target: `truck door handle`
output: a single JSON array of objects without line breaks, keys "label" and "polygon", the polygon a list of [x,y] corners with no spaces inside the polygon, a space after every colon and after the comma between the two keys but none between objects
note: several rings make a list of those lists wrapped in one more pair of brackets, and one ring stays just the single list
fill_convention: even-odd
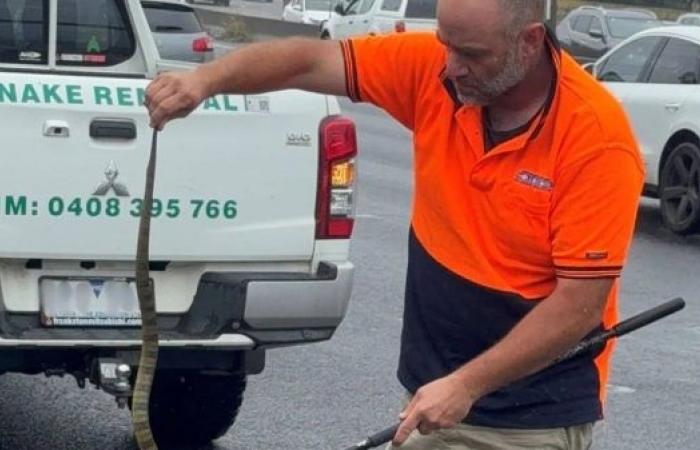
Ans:
[{"label": "truck door handle", "polygon": [[90,124],[90,137],[97,139],[109,138],[131,140],[137,137],[136,125],[134,121],[125,119],[94,119]]},{"label": "truck door handle", "polygon": [[676,112],[680,109],[681,105],[682,104],[676,103],[669,103],[665,105],[666,110],[670,112]]}]

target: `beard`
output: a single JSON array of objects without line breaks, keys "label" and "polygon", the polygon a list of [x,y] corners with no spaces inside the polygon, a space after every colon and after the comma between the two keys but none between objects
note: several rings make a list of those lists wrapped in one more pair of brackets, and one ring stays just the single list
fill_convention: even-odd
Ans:
[{"label": "beard", "polygon": [[478,106],[487,106],[518,84],[525,78],[529,67],[524,64],[520,55],[519,49],[514,45],[508,51],[506,55],[506,60],[502,70],[489,80],[480,82],[466,87],[459,87],[459,81],[456,85],[459,100],[463,103]]}]

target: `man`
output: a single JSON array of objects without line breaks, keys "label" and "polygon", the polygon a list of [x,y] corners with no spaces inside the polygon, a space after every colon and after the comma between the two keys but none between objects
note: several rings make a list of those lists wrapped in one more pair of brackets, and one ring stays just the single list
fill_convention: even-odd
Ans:
[{"label": "man", "polygon": [[249,46],[189,73],[161,75],[148,87],[147,96],[152,126],[160,129],[171,119],[187,115],[205,98],[218,92],[249,93],[295,87],[377,104],[414,132],[416,185],[410,233],[404,320],[398,378],[413,397],[400,415],[402,422],[392,444],[403,449],[585,449],[591,446],[592,423],[601,419],[611,346],[547,368],[550,362],[591,332],[617,321],[617,282],[630,244],[643,177],[643,166],[627,120],[618,103],[559,48],[542,23],[543,0],[439,0],[438,32],[357,38],[341,42],[292,39]]}]

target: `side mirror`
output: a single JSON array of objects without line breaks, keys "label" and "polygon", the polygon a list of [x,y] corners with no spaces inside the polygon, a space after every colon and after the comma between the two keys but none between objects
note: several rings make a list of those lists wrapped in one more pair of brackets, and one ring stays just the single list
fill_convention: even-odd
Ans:
[{"label": "side mirror", "polygon": [[588,33],[589,35],[590,36],[597,39],[604,40],[604,34],[602,30],[597,28],[593,29],[590,29]]},{"label": "side mirror", "polygon": [[335,6],[334,11],[341,16],[345,14],[345,12],[342,3],[337,3]]},{"label": "side mirror", "polygon": [[598,81],[609,82],[625,82],[625,81],[620,75],[613,71],[608,71],[597,77]]}]

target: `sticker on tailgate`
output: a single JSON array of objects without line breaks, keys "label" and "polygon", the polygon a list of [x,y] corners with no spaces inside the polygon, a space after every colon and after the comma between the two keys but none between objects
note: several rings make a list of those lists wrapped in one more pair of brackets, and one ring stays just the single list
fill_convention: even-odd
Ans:
[{"label": "sticker on tailgate", "polygon": [[[86,197],[54,196],[46,200],[39,200],[26,195],[14,194],[12,195],[0,195],[0,217],[26,216],[35,217],[59,217],[66,216],[95,218],[99,217],[114,218],[124,216],[139,218],[143,207],[143,200],[139,198],[109,197]],[[214,219],[227,220],[234,220],[238,214],[238,205],[236,200],[228,199],[186,198],[170,198],[168,199],[154,199],[151,213],[154,218],[161,217],[171,219],[184,218],[210,220]]]},{"label": "sticker on tailgate", "polygon": [[[0,82],[0,104],[39,105],[85,105],[97,107],[140,107],[144,105],[146,91],[144,87],[100,85],[85,86],[78,84],[22,83],[6,82]],[[197,110],[226,113],[237,113],[247,110],[242,97],[238,96],[220,94],[207,98]],[[102,55],[61,54],[59,60],[70,62],[85,62],[102,63]],[[36,54],[24,52],[25,58],[35,57]]]}]

